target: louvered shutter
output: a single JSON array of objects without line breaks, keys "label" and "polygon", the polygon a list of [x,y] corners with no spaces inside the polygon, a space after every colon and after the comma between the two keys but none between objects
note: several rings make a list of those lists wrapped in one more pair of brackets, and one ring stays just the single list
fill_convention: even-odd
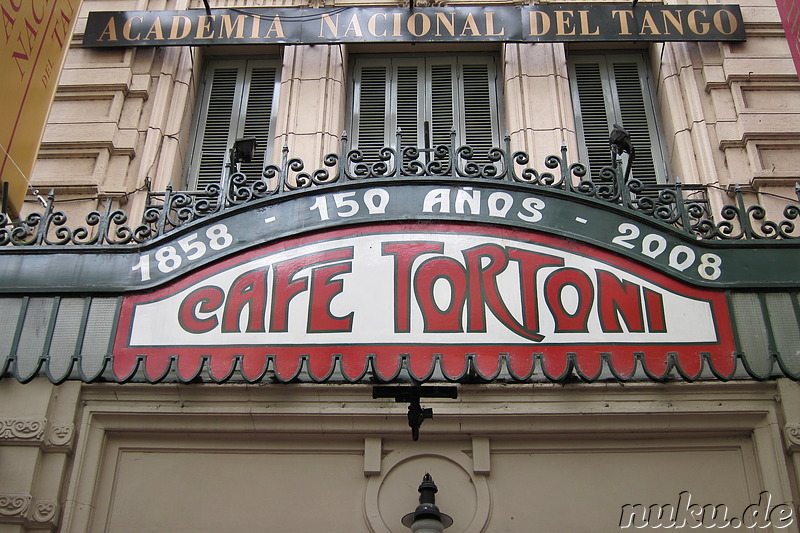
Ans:
[{"label": "louvered shutter", "polygon": [[[421,145],[422,132],[421,123],[421,106],[424,99],[424,92],[421,85],[424,78],[421,72],[422,66],[417,60],[412,63],[404,62],[400,64],[393,62],[394,86],[396,93],[391,101],[395,107],[393,114],[390,109],[384,117],[384,121],[387,125],[386,145],[390,146],[394,144],[392,137],[393,132],[399,128],[402,134],[402,147],[415,147]],[[392,115],[396,116],[396,123],[392,124]]]},{"label": "louvered shutter", "polygon": [[386,146],[394,146],[396,129],[401,129],[403,146],[432,147],[451,144],[451,131],[455,130],[457,145],[472,144],[484,157],[489,148],[498,145],[498,101],[496,89],[493,58],[427,57],[359,58],[356,62],[354,74],[353,113],[354,148],[361,150],[367,161],[376,161],[379,148]]},{"label": "louvered shutter", "polygon": [[451,132],[455,125],[456,105],[453,94],[457,91],[456,82],[457,76],[455,70],[455,65],[454,61],[438,62],[431,61],[428,66],[429,88],[428,94],[429,100],[426,111],[426,118],[428,133],[427,140],[431,148],[440,145],[451,145]]},{"label": "louvered shutter", "polygon": [[370,161],[375,161],[379,150],[386,145],[387,123],[387,104],[389,100],[389,67],[384,65],[371,66],[365,65],[356,72],[356,89],[354,97],[355,139],[355,147],[362,151]]},{"label": "louvered shutter", "polygon": [[199,134],[194,148],[193,159],[196,163],[193,169],[190,184],[200,191],[210,184],[219,182],[223,172],[226,154],[235,126],[232,121],[234,109],[238,109],[238,104],[235,100],[243,69],[240,67],[212,68],[206,81],[204,104],[201,108],[201,114]]},{"label": "louvered shutter", "polygon": [[578,136],[581,142],[581,159],[589,163],[592,176],[597,177],[601,168],[613,163],[608,137],[613,126],[616,122],[630,133],[635,155],[631,176],[649,184],[666,183],[666,173],[661,142],[659,136],[654,102],[650,91],[646,65],[641,54],[609,54],[605,55],[577,55],[569,59]]},{"label": "louvered shutter", "polygon": [[257,141],[255,153],[252,162],[240,164],[240,171],[247,176],[249,181],[254,181],[260,178],[265,164],[265,159],[271,140],[271,126],[273,115],[273,106],[277,71],[276,67],[250,62],[246,74],[244,92],[245,97],[241,106],[244,112],[240,119],[241,132],[237,132],[236,138],[245,137],[254,137]]},{"label": "louvered shutter", "polygon": [[202,190],[211,184],[218,184],[224,174],[229,150],[237,138],[251,136],[257,138],[257,150],[252,163],[243,163],[240,168],[252,181],[259,178],[267,157],[270,152],[271,126],[274,118],[275,92],[277,77],[277,66],[275,62],[260,60],[226,60],[222,62],[213,62],[208,64],[203,89],[200,96],[198,118],[192,152],[190,158],[188,184],[190,188]]},{"label": "louvered shutter", "polygon": [[609,116],[608,109],[613,109],[610,102],[604,101],[610,94],[601,71],[601,64],[597,62],[593,63],[579,62],[572,65],[571,77],[574,82],[572,90],[577,91],[576,108],[575,112],[579,139],[581,140],[581,160],[589,164],[591,176],[597,177],[602,167],[611,164],[610,148],[608,140],[610,129],[609,125],[613,123],[613,118]]},{"label": "louvered shutter", "polygon": [[609,66],[613,79],[613,88],[616,96],[615,101],[618,107],[619,124],[631,135],[631,142],[635,149],[635,157],[633,162],[631,176],[647,184],[653,185],[667,180],[659,179],[653,150],[660,150],[660,141],[657,134],[647,84],[647,72],[641,58],[639,60],[610,58]]},{"label": "louvered shutter", "polygon": [[466,61],[461,63],[461,82],[464,111],[462,141],[473,148],[474,158],[479,161],[488,161],[487,156],[488,152],[491,148],[499,146],[496,88],[493,64],[488,62],[475,63]]}]

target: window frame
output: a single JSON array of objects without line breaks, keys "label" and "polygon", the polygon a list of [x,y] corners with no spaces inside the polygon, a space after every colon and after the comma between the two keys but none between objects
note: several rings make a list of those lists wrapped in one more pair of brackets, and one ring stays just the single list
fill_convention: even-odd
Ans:
[{"label": "window frame", "polygon": [[[266,143],[259,142],[258,151],[263,150],[263,160],[261,170],[271,162],[274,151],[274,135],[277,119],[279,100],[280,77],[282,65],[278,58],[258,56],[242,56],[238,57],[215,57],[205,61],[200,85],[197,92],[197,100],[186,161],[184,182],[187,189],[202,190],[210,184],[215,183],[211,178],[203,178],[200,174],[209,108],[213,87],[214,74],[221,69],[237,69],[236,80],[231,106],[231,119],[228,125],[227,140],[219,167],[220,182],[230,159],[229,150],[236,139],[245,136],[245,131],[252,78],[254,69],[265,68],[274,68],[274,74],[267,132],[261,137],[266,137]],[[247,175],[250,180],[257,179],[261,176]]]},{"label": "window frame", "polygon": [[[639,73],[639,85],[646,122],[650,140],[649,151],[656,182],[648,179],[643,180],[646,185],[662,185],[673,181],[669,167],[666,141],[661,124],[657,94],[649,61],[644,50],[610,50],[587,52],[580,51],[571,53],[568,58],[568,69],[572,104],[575,120],[575,128],[578,144],[580,161],[592,167],[607,166],[613,162],[608,137],[615,123],[626,129],[618,88],[614,75],[612,63],[635,63]],[[599,66],[600,82],[602,86],[608,128],[604,141],[607,147],[607,160],[600,165],[591,163],[589,148],[587,144],[576,69],[579,64],[595,64]],[[644,144],[633,139],[632,144],[637,151],[636,156],[646,153]],[[635,157],[631,177],[636,178],[635,168],[637,159]],[[623,157],[623,168],[627,165],[628,157],[626,153]],[[599,141],[595,141],[595,151],[598,151]],[[597,174],[592,171],[592,175],[596,180]]]},{"label": "window frame", "polygon": [[[397,67],[418,66],[421,73],[417,81],[417,94],[423,97],[417,101],[417,123],[416,142],[410,144],[404,134],[403,146],[425,147],[424,122],[432,122],[432,112],[430,99],[431,89],[431,67],[438,65],[449,65],[453,66],[452,89],[451,93],[453,100],[452,108],[453,126],[456,132],[456,144],[453,151],[466,143],[467,133],[463,84],[463,66],[471,64],[487,65],[487,74],[492,143],[492,147],[501,147],[504,114],[502,85],[497,81],[501,66],[499,55],[493,52],[479,54],[473,53],[444,54],[440,53],[410,54],[363,54],[353,55],[350,62],[347,107],[348,111],[346,128],[350,135],[349,150],[362,149],[359,144],[361,113],[361,76],[363,67],[386,67],[387,75],[384,107],[396,101],[398,92]],[[398,114],[396,108],[384,113],[383,146],[396,148],[396,134],[398,122]],[[431,132],[431,148],[437,145],[433,140]]]}]

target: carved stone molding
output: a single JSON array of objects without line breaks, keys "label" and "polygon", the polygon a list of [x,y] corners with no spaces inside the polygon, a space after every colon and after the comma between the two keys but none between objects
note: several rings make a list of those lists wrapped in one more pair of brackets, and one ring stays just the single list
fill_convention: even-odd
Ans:
[{"label": "carved stone molding", "polygon": [[0,523],[8,522],[17,523],[25,523],[37,526],[47,525],[55,527],[58,516],[59,506],[58,502],[54,500],[34,500],[30,494],[24,493],[16,493],[0,494]]},{"label": "carved stone molding", "polygon": [[786,447],[788,453],[794,453],[800,451],[800,424],[787,424],[784,428],[784,432],[786,440]]},{"label": "carved stone molding", "polygon": [[66,424],[64,425],[51,425],[47,433],[47,438],[45,444],[48,448],[62,449],[65,448],[71,448],[75,429],[73,424]]},{"label": "carved stone molding", "polygon": [[57,518],[59,509],[58,502],[51,500],[38,500],[32,507],[29,512],[29,520],[34,523],[39,524],[49,524],[54,525]]},{"label": "carved stone molding", "polygon": [[43,439],[47,423],[47,420],[43,418],[8,418],[4,419],[0,419],[0,442],[5,441],[33,443],[41,443]]},{"label": "carved stone molding", "polygon": [[16,494],[0,494],[0,521],[3,518],[24,518],[30,506],[32,498],[31,494],[20,493]]}]

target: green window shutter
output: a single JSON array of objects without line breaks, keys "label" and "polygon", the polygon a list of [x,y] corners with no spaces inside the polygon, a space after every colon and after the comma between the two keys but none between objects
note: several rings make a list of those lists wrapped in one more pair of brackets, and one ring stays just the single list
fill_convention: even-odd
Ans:
[{"label": "green window shutter", "polygon": [[198,103],[199,108],[192,151],[189,155],[189,172],[187,183],[189,188],[201,190],[212,184],[218,184],[226,171],[225,166],[228,160],[228,152],[237,138],[251,136],[257,138],[257,149],[253,162],[241,164],[240,170],[252,180],[258,179],[270,151],[271,129],[275,114],[278,67],[275,62],[260,60],[228,60],[208,63]]},{"label": "green window shutter", "polygon": [[356,129],[354,133],[355,146],[374,161],[379,150],[386,145],[387,125],[387,110],[389,82],[389,68],[385,66],[364,66],[357,71],[356,78],[356,89],[354,114]]},{"label": "green window shutter", "polygon": [[[420,64],[403,64],[398,66],[393,70],[396,80],[396,97],[392,99],[396,107],[396,128],[401,130],[403,147],[419,145],[422,132],[420,126],[420,109],[424,94],[420,85],[423,78],[420,74]],[[387,124],[386,146],[394,145],[392,137],[391,121],[386,119],[392,116],[391,110],[387,110],[382,117],[383,122]]]},{"label": "green window shutter", "polygon": [[480,161],[485,161],[489,150],[494,147],[499,147],[498,123],[496,99],[496,88],[493,64],[487,63],[470,63],[461,64],[464,118],[462,139],[464,143],[470,145],[473,149],[473,156]]},{"label": "green window shutter", "polygon": [[190,187],[202,190],[208,185],[218,183],[222,175],[233,127],[232,120],[234,111],[237,88],[240,83],[241,68],[214,68],[207,79],[204,103],[202,110],[200,134],[195,145],[193,156],[196,164],[192,171]]},{"label": "green window shutter", "polygon": [[451,132],[455,125],[455,111],[454,93],[457,89],[455,85],[456,78],[455,65],[451,60],[444,63],[434,63],[428,66],[430,88],[429,93],[430,102],[428,106],[426,119],[428,130],[428,141],[431,148],[440,145],[449,145],[451,141]]},{"label": "green window shutter", "polygon": [[635,149],[635,157],[633,162],[631,176],[646,184],[653,185],[661,181],[667,181],[659,178],[653,154],[653,148],[659,149],[660,143],[655,127],[653,114],[647,111],[652,107],[647,89],[647,72],[642,61],[618,60],[613,60],[610,66],[613,72],[614,88],[616,92],[616,101],[619,107],[618,115],[620,119],[619,123],[631,136],[631,142]]},{"label": "green window shutter", "polygon": [[574,82],[572,90],[577,91],[576,106],[575,112],[579,139],[581,143],[581,160],[588,163],[592,177],[598,176],[601,168],[611,164],[610,148],[608,141],[612,119],[607,112],[611,104],[606,102],[606,95],[610,95],[601,72],[601,64],[580,62],[572,65],[571,77]]},{"label": "green window shutter", "polygon": [[277,79],[277,68],[264,65],[250,64],[246,72],[245,85],[243,92],[245,96],[241,108],[245,111],[240,118],[241,132],[235,137],[254,137],[257,141],[255,154],[252,161],[248,163],[241,163],[240,170],[252,181],[259,179],[265,165],[267,150],[271,143],[271,132],[276,77]]},{"label": "green window shutter", "polygon": [[580,143],[580,157],[583,162],[588,162],[592,176],[597,177],[601,168],[613,163],[608,138],[614,123],[618,124],[630,133],[635,152],[631,175],[647,184],[665,183],[667,179],[662,145],[659,137],[655,103],[650,90],[648,71],[643,54],[610,53],[602,55],[576,55],[570,58],[570,73],[577,130]]},{"label": "green window shutter", "polygon": [[451,131],[455,130],[457,147],[462,144],[471,144],[484,155],[490,147],[499,146],[499,108],[493,59],[481,57],[396,57],[387,58],[363,57],[357,59],[354,66],[353,113],[351,128],[353,132],[353,147],[363,151],[366,161],[375,161],[379,149],[384,146],[394,146],[397,127],[402,131],[402,146],[431,147],[451,144]]}]

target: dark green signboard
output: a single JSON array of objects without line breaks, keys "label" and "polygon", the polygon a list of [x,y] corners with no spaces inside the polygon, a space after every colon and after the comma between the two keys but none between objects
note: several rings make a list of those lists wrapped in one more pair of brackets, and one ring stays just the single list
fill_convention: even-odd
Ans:
[{"label": "dark green signboard", "polygon": [[83,43],[85,47],[284,43],[443,42],[692,41],[741,41],[746,38],[740,8],[735,5],[654,5],[604,4],[552,4],[532,6],[497,6],[414,8],[334,8],[330,9],[282,8],[214,9],[209,16],[204,10],[116,12],[91,12],[89,16]]},{"label": "dark green signboard", "polygon": [[800,269],[784,267],[800,263],[800,249],[794,242],[773,240],[730,242],[695,240],[644,217],[633,216],[630,212],[543,190],[532,191],[500,183],[489,185],[447,183],[414,183],[400,180],[380,183],[356,183],[324,192],[312,190],[263,201],[246,209],[233,209],[186,226],[142,246],[93,247],[91,251],[82,246],[61,246],[44,253],[37,249],[5,248],[0,255],[0,292],[62,291],[99,292],[135,291],[162,285],[199,268],[262,243],[269,243],[299,234],[346,226],[380,224],[402,221],[435,221],[486,224],[495,227],[521,228],[581,242],[625,256],[683,282],[706,287],[792,287],[800,285]]}]

